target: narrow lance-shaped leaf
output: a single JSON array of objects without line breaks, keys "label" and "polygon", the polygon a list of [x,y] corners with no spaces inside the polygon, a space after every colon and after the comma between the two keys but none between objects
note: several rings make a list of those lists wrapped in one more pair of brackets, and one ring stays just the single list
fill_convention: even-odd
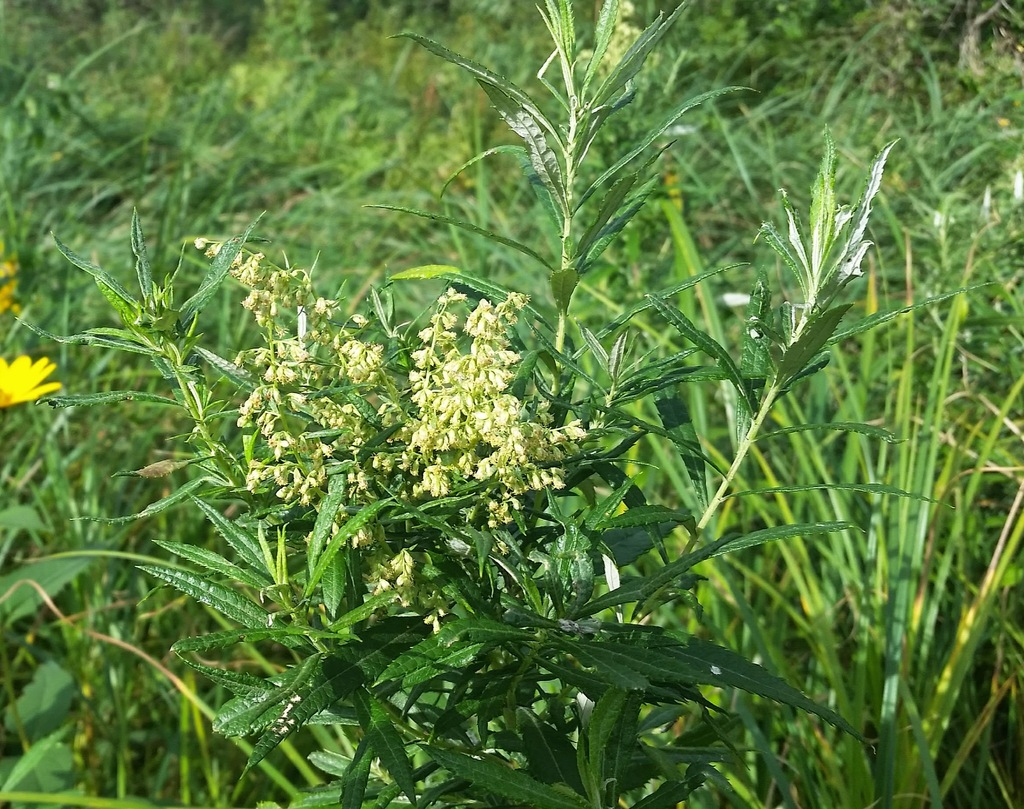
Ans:
[{"label": "narrow lance-shaped leaf", "polygon": [[709,335],[699,329],[680,311],[670,306],[659,296],[647,296],[659,312],[686,338],[716,360],[736,389],[738,394],[747,398],[747,405],[752,410],[757,410],[757,403],[751,397],[737,366],[724,347]]},{"label": "narrow lance-shaped leaf", "polygon": [[133,253],[136,257],[136,271],[144,302],[148,304],[152,298],[153,290],[152,272],[137,210],[133,208],[131,227],[131,240]]},{"label": "narrow lance-shaped leaf", "polygon": [[109,524],[121,524],[148,517],[161,512],[190,498],[192,494],[208,485],[208,481],[204,478],[197,478],[176,489],[169,495],[151,504],[139,512],[129,516],[113,518],[90,517],[94,521]]},{"label": "narrow lance-shaped leaf", "polygon": [[139,567],[143,571],[170,584],[180,591],[201,603],[209,605],[229,619],[249,628],[266,627],[267,613],[241,593],[196,574],[162,567],[145,565]]},{"label": "narrow lance-shaped leaf", "polygon": [[415,782],[411,764],[405,750],[405,745],[382,703],[366,690],[359,687],[353,694],[355,706],[368,744],[383,766],[399,786],[412,805],[416,804]]},{"label": "narrow lance-shaped leaf", "polygon": [[491,793],[532,809],[589,809],[590,805],[581,796],[543,784],[522,771],[498,763],[490,759],[478,759],[464,754],[424,744],[420,745],[431,758],[451,773]]},{"label": "narrow lance-shaped leaf", "polygon": [[597,19],[595,31],[595,42],[592,54],[585,73],[581,91],[581,95],[585,98],[590,85],[594,78],[606,54],[617,24],[619,5],[619,0],[604,0]]},{"label": "narrow lance-shaped leaf", "polygon": [[284,740],[307,724],[318,713],[336,704],[358,688],[363,678],[355,664],[333,658],[314,655],[306,660],[315,660],[317,665],[311,666],[308,676],[293,681],[288,687],[286,700],[279,702],[282,706],[273,721],[264,731],[254,746],[246,765],[245,772],[250,771]]},{"label": "narrow lance-shaped leaf", "polygon": [[644,151],[686,112],[706,101],[741,88],[735,87],[729,87],[707,92],[684,102],[670,113],[661,123],[653,128],[640,140],[639,144],[630,151],[599,176],[581,196],[575,210],[579,210],[587,200],[610,180],[617,177],[622,169]]},{"label": "narrow lance-shaped leaf", "polygon": [[261,217],[259,217],[249,225],[241,236],[234,237],[223,243],[219,251],[213,260],[196,293],[185,302],[181,309],[181,322],[187,328],[198,314],[206,305],[215,293],[229,272],[233,263],[250,237]]},{"label": "narrow lance-shaped leaf", "polygon": [[350,538],[375,518],[379,511],[389,504],[389,499],[381,499],[364,508],[338,528],[319,557],[310,575],[304,591],[304,597],[310,597],[324,574],[327,567],[331,562],[343,543],[347,542]]},{"label": "narrow lance-shaped leaf", "polygon": [[824,135],[825,143],[825,150],[820,169],[813,187],[810,212],[811,234],[811,248],[810,263],[816,277],[820,276],[833,240],[833,230],[835,223],[836,206],[835,193],[836,152],[835,143],[827,128]]},{"label": "narrow lance-shaped leaf", "polygon": [[544,134],[534,118],[524,109],[516,104],[506,93],[485,82],[481,82],[481,86],[490,99],[492,104],[509,127],[523,140],[528,152],[532,169],[557,205],[560,213],[560,226],[570,214],[563,206],[566,195],[561,170],[557,157],[546,141]]},{"label": "narrow lance-shaped leaf", "polygon": [[560,140],[557,130],[549,125],[545,117],[531,97],[512,82],[477,63],[461,55],[451,51],[433,40],[414,33],[404,32],[395,36],[411,39],[432,53],[467,71],[479,81],[499,89],[521,106],[535,121],[549,129],[549,133],[556,141]]},{"label": "narrow lance-shaped leaf", "polygon": [[594,94],[593,103],[597,105],[602,104],[623,89],[639,72],[656,45],[681,13],[686,4],[680,3],[667,19],[660,13],[654,22],[644,30],[623,56],[620,62],[613,69]]},{"label": "narrow lance-shaped leaf", "polygon": [[812,315],[798,340],[786,349],[778,368],[778,379],[784,385],[803,369],[807,364],[826,344],[829,339],[834,335],[843,316],[851,308],[852,304],[843,304],[816,315]]},{"label": "narrow lance-shaped leaf", "polygon": [[54,234],[53,238],[59,252],[75,266],[87,272],[94,280],[103,295],[114,308],[124,323],[129,326],[135,322],[140,312],[140,303],[114,277],[96,265],[75,253],[63,243]]}]

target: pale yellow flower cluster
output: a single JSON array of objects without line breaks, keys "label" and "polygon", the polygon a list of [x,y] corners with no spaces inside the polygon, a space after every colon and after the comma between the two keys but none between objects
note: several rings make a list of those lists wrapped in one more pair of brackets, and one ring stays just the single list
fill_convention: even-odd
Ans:
[{"label": "pale yellow flower cluster", "polygon": [[[521,359],[508,338],[527,297],[513,293],[496,305],[483,299],[463,318],[466,296],[450,289],[440,297],[426,327],[419,331],[405,362],[387,357],[384,346],[369,339],[371,323],[359,315],[337,323],[338,301],[316,297],[306,270],[276,268],[258,252],[235,262],[231,273],[251,290],[245,304],[266,332],[267,346],[243,353],[235,363],[250,369],[258,382],[239,409],[238,426],[253,429],[258,440],[251,445],[246,486],[253,492],[272,490],[281,501],[319,508],[328,486],[328,476],[344,475],[348,507],[368,504],[392,495],[412,503],[458,495],[460,503],[457,519],[466,524],[495,528],[512,521],[525,493],[565,487],[562,465],[587,435],[578,422],[554,428],[546,401],[521,400],[509,390]],[[397,554],[385,544],[381,526],[372,523],[350,541],[367,549],[376,561],[375,591],[394,590],[403,604],[413,603],[430,611],[430,620],[436,623],[445,606],[430,591],[418,592],[413,559],[405,549]],[[285,313],[295,315],[295,328],[289,332]]]}]

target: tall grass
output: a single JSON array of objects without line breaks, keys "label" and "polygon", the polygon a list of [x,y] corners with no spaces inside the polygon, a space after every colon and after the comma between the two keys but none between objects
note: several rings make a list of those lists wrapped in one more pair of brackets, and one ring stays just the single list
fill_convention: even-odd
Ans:
[{"label": "tall grass", "polygon": [[[874,237],[868,308],[889,309],[937,292],[970,287],[961,297],[834,351],[829,375],[782,402],[775,436],[760,440],[743,471],[748,488],[828,479],[887,483],[929,499],[781,491],[770,501],[732,500],[721,515],[718,534],[813,519],[846,519],[864,531],[774,544],[705,566],[704,623],[864,729],[869,746],[744,700],[733,701],[738,757],[724,767],[729,786],[697,798],[695,806],[867,807],[1018,806],[1024,804],[1024,643],[1020,553],[1023,491],[1019,397],[1024,384],[1023,207],[1011,193],[1024,96],[996,45],[979,93],[968,92],[948,47],[926,40],[892,46],[896,23],[879,10],[754,66],[747,58],[758,43],[733,42],[731,51],[692,35],[641,92],[667,95],[741,82],[757,90],[704,112],[665,154],[672,181],[581,292],[591,307],[616,308],[646,279],[690,276],[732,261],[768,261],[753,237],[761,220],[774,217],[775,188],[809,186],[822,127],[830,124],[847,156],[865,164],[883,142],[898,135]],[[507,281],[519,271],[515,261],[468,239],[361,208],[369,202],[415,205],[490,137],[497,120],[471,88],[448,73],[432,76],[425,57],[386,35],[417,26],[516,74],[522,42],[517,11],[487,18],[468,12],[406,19],[377,5],[341,37],[329,21],[246,13],[222,23],[189,4],[143,17],[116,5],[94,26],[79,3],[56,4],[65,17],[0,2],[0,238],[19,261],[23,319],[64,335],[98,323],[105,308],[59,258],[47,236],[100,247],[105,265],[128,273],[127,224],[134,205],[152,225],[156,264],[171,272],[184,242],[198,235],[230,233],[262,211],[290,259],[358,291],[391,269],[425,262],[465,263]],[[156,556],[151,537],[204,543],[208,528],[184,512],[137,523],[106,525],[89,517],[133,514],[167,492],[160,479],[103,476],[99,468],[140,469],[172,452],[159,438],[182,428],[134,406],[108,410],[101,424],[80,413],[26,407],[7,411],[0,422],[0,508],[28,507],[0,527],[1,802],[44,803],[49,790],[77,788],[81,805],[135,806],[142,799],[188,805],[235,806],[290,799],[320,778],[305,757],[313,748],[350,756],[342,739],[326,730],[283,750],[240,784],[229,782],[248,752],[211,733],[206,717],[224,696],[165,659],[169,640],[216,626],[211,613],[151,589],[134,564]],[[0,315],[0,353],[50,353],[68,390],[159,389],[149,370],[105,355],[44,345],[8,314]],[[528,201],[509,194],[500,164],[479,164],[448,191],[448,204],[483,226],[531,228]],[[684,305],[725,343],[741,321],[721,300],[739,269],[724,273]],[[654,444],[638,467],[684,505],[692,499],[684,470]],[[878,423],[896,439],[784,430],[827,420]],[[61,697],[50,714],[25,725],[11,708],[50,684]],[[730,403],[710,388],[689,403],[697,425],[709,426]],[[238,345],[235,300],[224,294],[217,343]],[[13,767],[45,749],[53,765],[11,783]],[[237,665],[273,667],[254,652]],[[986,185],[994,199],[986,219],[981,211]],[[652,350],[673,350],[652,333]]]}]

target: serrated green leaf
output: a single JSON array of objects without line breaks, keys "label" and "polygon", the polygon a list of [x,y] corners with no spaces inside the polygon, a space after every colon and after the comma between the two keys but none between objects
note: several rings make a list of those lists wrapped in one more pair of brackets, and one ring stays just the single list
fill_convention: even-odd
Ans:
[{"label": "serrated green leaf", "polygon": [[260,545],[259,539],[236,522],[228,519],[213,507],[200,498],[192,497],[192,503],[204,513],[219,533],[252,571],[265,581],[264,587],[273,583],[273,571],[268,567]]},{"label": "serrated green leaf", "polygon": [[103,295],[114,308],[124,323],[129,324],[134,323],[141,311],[139,302],[114,278],[98,266],[73,252],[53,234],[53,238],[59,252],[74,265],[88,273],[92,277]]},{"label": "serrated green leaf", "polygon": [[531,248],[526,245],[466,221],[440,214],[402,206],[382,204],[372,204],[364,207],[396,211],[413,215],[433,221],[453,226],[484,237],[494,242],[507,246],[536,260],[550,270],[551,266],[547,260]]},{"label": "serrated green leaf", "polygon": [[[546,118],[531,97],[509,80],[494,73],[485,67],[467,58],[448,49],[436,42],[420,35],[408,32],[403,32],[395,36],[411,39],[432,53],[470,73],[478,82],[485,83],[500,90],[519,105],[540,124],[546,124]],[[558,138],[558,133],[552,129],[549,133],[554,137]]]},{"label": "serrated green leaf", "polygon": [[577,768],[575,764],[576,753],[566,734],[538,718],[533,711],[520,706],[516,711],[517,724],[524,744],[524,751],[528,765],[527,769],[530,775],[543,783],[550,784],[561,783],[578,792],[583,792],[584,788]]},{"label": "serrated green leaf", "polygon": [[675,525],[683,525],[693,520],[693,514],[686,510],[670,508],[659,504],[649,504],[628,509],[623,513],[612,516],[604,521],[598,526],[599,530],[652,526],[668,523]]},{"label": "serrated green leaf", "polygon": [[831,346],[851,337],[876,327],[905,314],[927,307],[981,287],[986,284],[978,284],[928,298],[923,301],[893,311],[877,313],[861,320],[844,331],[837,332],[826,341],[826,346]]},{"label": "serrated green leaf", "polygon": [[234,695],[254,698],[274,690],[276,686],[270,681],[261,679],[245,672],[208,666],[191,659],[183,654],[179,654],[180,659],[187,665],[202,674],[213,682],[226,688]]},{"label": "serrated green leaf", "polygon": [[427,681],[439,675],[466,668],[488,644],[482,640],[472,642],[463,640],[446,643],[442,642],[438,635],[431,635],[392,661],[378,678],[378,682],[401,678],[403,688],[410,688]]},{"label": "serrated green leaf", "polygon": [[654,48],[681,13],[686,4],[680,3],[667,18],[661,12],[653,23],[640,34],[595,92],[592,103],[598,105],[603,104],[626,87],[639,72]]},{"label": "serrated green leaf", "polygon": [[[328,484],[328,492],[320,504],[312,533],[309,540],[307,554],[307,566],[311,579],[321,557],[328,545],[329,539],[337,516],[347,497],[346,488],[346,481],[344,475],[337,475],[330,478]],[[314,582],[307,590],[307,597],[316,585]]]},{"label": "serrated green leaf", "polygon": [[579,282],[579,274],[572,269],[552,272],[549,277],[549,282],[554,302],[559,311],[563,312],[568,311],[569,303],[575,289]]},{"label": "serrated green leaf", "polygon": [[[606,779],[615,777],[605,771],[606,755],[611,738],[622,718],[630,692],[622,687],[609,688],[596,702],[591,712],[587,728],[588,770],[591,783],[600,789],[606,783]],[[634,732],[636,723],[634,716],[633,721]],[[634,733],[633,746],[637,742]]]},{"label": "serrated green leaf", "polygon": [[373,757],[369,752],[369,745],[365,737],[360,742],[353,757],[352,762],[346,771],[341,782],[341,809],[362,809]]},{"label": "serrated green leaf", "polygon": [[691,765],[688,769],[686,777],[683,781],[675,780],[665,781],[652,793],[635,804],[632,809],[673,809],[684,801],[707,780],[707,770],[703,767]]},{"label": "serrated green leaf", "polygon": [[67,336],[54,334],[41,329],[26,321],[22,321],[22,324],[36,335],[60,344],[77,345],[90,345],[153,357],[159,356],[158,352],[134,341],[134,335],[131,340],[112,338],[100,332],[119,332],[126,335],[131,335],[128,331],[111,329],[93,329],[79,334]]},{"label": "serrated green leaf", "polygon": [[778,376],[780,380],[788,381],[805,368],[808,362],[818,354],[835,333],[841,320],[853,304],[848,303],[833,307],[819,314],[812,315],[799,339],[786,349],[778,368]]},{"label": "serrated green leaf", "polygon": [[598,700],[591,715],[591,728],[600,723],[600,745],[596,748],[601,758],[596,763],[600,776],[599,783],[608,785],[609,791],[606,796],[609,801],[614,801],[629,775],[633,765],[634,755],[638,749],[638,720],[643,701],[641,692],[633,690],[622,692],[622,699],[612,698],[608,716],[596,720],[603,703],[609,699],[609,691]]},{"label": "serrated green leaf", "polygon": [[593,194],[599,190],[610,180],[618,176],[620,171],[644,151],[684,114],[691,109],[706,101],[727,93],[744,88],[734,87],[729,87],[704,93],[683,103],[672,111],[663,121],[652,129],[640,140],[639,144],[601,174],[581,196],[576,206],[575,211],[579,210]]},{"label": "serrated green leaf", "polygon": [[144,302],[149,302],[153,295],[153,285],[151,265],[148,255],[137,209],[133,208],[131,226],[131,240],[132,250],[136,258],[136,271]]},{"label": "serrated green leaf", "polygon": [[515,770],[489,759],[479,759],[463,754],[421,743],[421,748],[435,761],[450,772],[491,793],[534,809],[589,809],[589,804],[580,796],[568,790],[557,789],[540,782],[520,770]]},{"label": "serrated green leaf", "polygon": [[379,759],[383,766],[412,804],[416,804],[416,789],[411,765],[405,750],[405,745],[382,703],[366,690],[360,688],[353,692],[353,701],[365,734],[364,738],[369,748]]},{"label": "serrated green leaf", "polygon": [[[568,215],[568,211],[561,207],[566,196],[561,167],[555,154],[548,144],[543,131],[534,116],[521,105],[516,103],[508,94],[485,81],[480,81],[481,85],[496,110],[512,131],[522,139],[527,150],[532,170],[556,204],[560,213],[559,226],[564,222]],[[552,127],[547,123],[549,132]]]},{"label": "serrated green leaf", "polygon": [[654,176],[645,181],[635,193],[631,195],[626,205],[615,212],[615,216],[600,229],[585,253],[581,253],[577,260],[577,270],[581,276],[590,270],[604,252],[608,246],[643,207],[651,193],[660,182],[660,178]]},{"label": "serrated green leaf", "polygon": [[174,554],[195,564],[206,570],[217,573],[231,580],[241,582],[258,589],[269,585],[269,581],[235,565],[220,555],[203,547],[170,541],[154,539],[155,544]]},{"label": "serrated green leaf", "polygon": [[[349,519],[335,531],[323,551],[317,558],[304,589],[304,597],[309,599],[322,578],[326,569],[330,564],[344,542],[348,541],[352,536],[374,519],[381,510],[390,503],[390,499],[381,499],[362,509]],[[326,526],[324,532],[330,532],[334,516],[322,520]],[[327,504],[325,503],[317,520],[317,526],[321,526],[321,517]]]},{"label": "serrated green leaf", "polygon": [[255,381],[250,373],[232,362],[202,347],[197,346],[192,350],[217,371],[240,389],[247,392],[252,390],[255,385]]},{"label": "serrated green leaf", "polygon": [[639,314],[654,307],[653,299],[667,300],[678,294],[726,271],[740,267],[745,265],[738,263],[718,267],[688,278],[670,287],[659,291],[653,296],[646,296],[641,300],[629,307],[596,333],[598,338],[602,340],[620,329]]},{"label": "serrated green leaf", "polygon": [[707,510],[708,504],[706,461],[691,417],[683,399],[673,393],[668,388],[657,392],[654,398],[655,406],[663,427],[679,453],[696,502],[702,513]]},{"label": "serrated green leaf", "polygon": [[600,10],[595,27],[595,41],[591,57],[584,76],[580,95],[586,98],[587,91],[597,72],[606,54],[617,24],[619,5],[619,0],[605,0]]},{"label": "serrated green leaf", "polygon": [[407,269],[390,275],[388,280],[429,280],[440,277],[456,276],[461,275],[461,270],[454,266],[448,265],[430,264]]},{"label": "serrated green leaf", "polygon": [[54,396],[47,399],[47,404],[56,407],[71,407],[100,405],[123,401],[135,401],[174,405],[179,405],[175,399],[144,391],[110,391],[87,394],[75,394],[60,396]]},{"label": "serrated green leaf", "polygon": [[738,368],[725,348],[709,335],[699,329],[680,311],[671,307],[659,296],[648,296],[659,313],[667,320],[687,339],[717,361],[719,366],[733,384],[738,394],[747,399],[747,405],[752,411],[757,409],[757,402],[752,400]]},{"label": "serrated green leaf", "polygon": [[815,715],[859,740],[863,738],[844,718],[832,710],[813,701],[778,677],[770,673],[762,667],[729,650],[706,641],[690,637],[685,643],[674,643],[658,650],[666,652],[670,661],[677,661],[677,672],[679,664],[691,672],[697,684],[734,687],[744,691]]},{"label": "serrated green leaf", "polygon": [[213,296],[230,271],[232,264],[248,240],[262,216],[262,214],[248,226],[241,236],[234,237],[224,242],[214,258],[197,291],[181,307],[181,322],[187,328]]},{"label": "serrated green leaf", "polygon": [[214,718],[212,725],[214,731],[229,736],[242,736],[262,731],[277,721],[280,714],[279,705],[290,702],[295,698],[301,703],[303,686],[315,678],[322,666],[323,655],[311,655],[267,681],[268,690],[258,694],[234,697],[222,706]]},{"label": "serrated green leaf", "polygon": [[509,144],[505,144],[487,149],[471,158],[464,163],[452,172],[445,181],[439,194],[439,197],[443,197],[451,183],[456,179],[467,169],[478,162],[488,157],[499,154],[510,154],[520,157],[525,156],[525,151],[523,147]]},{"label": "serrated green leaf", "polygon": [[755,440],[764,441],[774,437],[795,433],[809,431],[826,431],[849,432],[861,434],[893,444],[901,443],[907,440],[899,437],[886,429],[873,425],[854,422],[828,422],[824,423],[803,424],[758,434]]},{"label": "serrated green leaf", "polygon": [[194,573],[150,565],[142,565],[138,567],[145,572],[170,584],[177,589],[201,603],[209,605],[228,618],[245,627],[251,628],[266,627],[269,614],[239,592]]},{"label": "serrated green leaf", "polygon": [[90,520],[106,524],[122,524],[145,518],[161,512],[190,498],[193,493],[208,485],[206,478],[197,478],[182,485],[166,497],[152,504],[136,514],[124,517],[111,518],[89,517]]},{"label": "serrated green leaf", "polygon": [[312,648],[310,639],[319,639],[326,642],[339,640],[337,633],[300,626],[267,626],[268,621],[264,621],[263,627],[227,630],[205,634],[200,636],[184,638],[172,644],[172,651],[181,656],[190,652],[204,652],[214,649],[225,648],[241,643],[254,643],[268,641],[290,648],[304,647],[308,650]]},{"label": "serrated green leaf", "polygon": [[927,496],[884,484],[864,483],[846,483],[833,482],[816,484],[779,486],[753,490],[746,490],[727,494],[726,498],[756,495],[761,496],[782,493],[790,493],[820,490],[842,490],[873,494],[898,496],[933,503],[941,502]]},{"label": "serrated green leaf", "polygon": [[[276,704],[283,705],[256,743],[246,764],[245,773],[254,767],[285,739],[307,724],[313,716],[330,707],[356,690],[362,682],[362,675],[357,666],[349,662],[316,654],[297,666],[301,671],[288,681],[285,688],[285,697]],[[314,661],[306,670],[306,666],[309,661]]]}]

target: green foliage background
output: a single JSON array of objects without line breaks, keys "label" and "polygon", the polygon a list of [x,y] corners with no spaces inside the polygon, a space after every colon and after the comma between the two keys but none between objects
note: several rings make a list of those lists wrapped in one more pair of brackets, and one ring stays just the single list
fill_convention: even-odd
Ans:
[{"label": "green foliage background", "polygon": [[[842,154],[839,185],[849,193],[877,150],[897,136],[873,227],[865,311],[893,309],[910,300],[974,284],[962,297],[836,351],[830,371],[777,413],[778,429],[825,420],[878,422],[906,441],[896,445],[796,432],[756,453],[745,469],[747,488],[835,479],[887,483],[934,497],[942,507],[863,496],[780,492],[773,499],[726,510],[721,524],[740,532],[801,520],[845,518],[871,530],[762,548],[705,565],[704,620],[737,648],[842,713],[876,744],[871,750],[799,716],[772,714],[756,703],[735,700],[737,760],[724,765],[730,784],[694,798],[693,806],[1003,806],[1024,803],[1024,634],[1021,629],[1021,415],[1024,204],[1013,195],[1015,174],[1024,169],[1024,20],[1007,8],[978,23],[987,7],[965,1],[758,3],[695,1],[641,82],[638,109],[656,111],[696,93],[733,83],[751,87],[690,113],[663,158],[664,188],[580,289],[577,305],[611,317],[643,292],[735,260],[751,262],[701,287],[687,313],[725,340],[741,323],[719,296],[751,288],[755,267],[776,267],[767,246],[753,239],[762,220],[781,221],[780,185],[802,201],[818,165],[822,127],[830,126]],[[128,230],[133,205],[147,226],[154,267],[174,268],[183,244],[199,235],[232,235],[265,210],[261,229],[294,264],[312,265],[325,289],[345,283],[353,306],[385,273],[428,262],[461,265],[514,286],[527,276],[517,257],[474,238],[362,206],[367,203],[436,208],[526,240],[536,220],[512,164],[479,162],[436,201],[444,180],[471,155],[510,138],[476,86],[393,33],[418,30],[525,83],[546,55],[532,4],[485,2],[135,2],[0,1],[0,239],[18,262],[23,319],[63,335],[110,321],[104,300],[54,249],[50,231],[125,279],[133,273]],[[264,767],[235,784],[247,752],[211,733],[205,714],[225,696],[169,659],[167,649],[179,637],[217,628],[214,615],[154,586],[134,565],[161,557],[153,538],[201,544],[213,540],[200,515],[184,511],[117,526],[82,518],[133,514],[188,478],[109,477],[174,456],[166,439],[186,426],[130,402],[103,413],[19,407],[0,419],[0,753],[0,795],[73,789],[129,807],[136,798],[185,805],[241,806],[288,798],[323,776],[304,756],[335,743],[325,731],[283,747]],[[43,345],[9,314],[0,316],[0,354],[49,353],[69,393],[161,386],[150,368],[100,351]],[[686,501],[685,475],[653,444],[636,457],[655,461],[644,473],[669,501]],[[241,338],[236,290],[226,289],[212,341],[226,350]],[[638,25],[673,3],[635,2]],[[646,123],[637,118],[604,145],[608,153]],[[711,389],[694,418],[721,407]],[[273,666],[254,652],[244,665]],[[51,610],[27,580],[55,599]]]}]

